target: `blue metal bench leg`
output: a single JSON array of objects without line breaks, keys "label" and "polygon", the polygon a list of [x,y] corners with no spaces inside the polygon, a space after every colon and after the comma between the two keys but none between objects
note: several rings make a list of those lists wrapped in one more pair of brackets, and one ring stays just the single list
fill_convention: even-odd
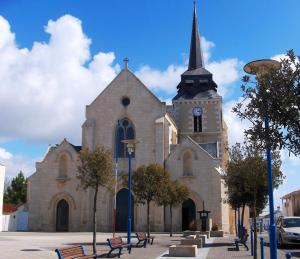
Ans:
[{"label": "blue metal bench leg", "polygon": [[120,258],[122,249],[122,248],[123,247],[119,248],[118,258]]},{"label": "blue metal bench leg", "polygon": [[136,247],[138,247],[141,241],[142,240],[138,240],[138,244],[137,242]]},{"label": "blue metal bench leg", "polygon": [[107,258],[109,258],[113,250],[112,248],[107,255]]},{"label": "blue metal bench leg", "polygon": [[236,251],[239,251],[238,241],[235,241],[236,249]]}]

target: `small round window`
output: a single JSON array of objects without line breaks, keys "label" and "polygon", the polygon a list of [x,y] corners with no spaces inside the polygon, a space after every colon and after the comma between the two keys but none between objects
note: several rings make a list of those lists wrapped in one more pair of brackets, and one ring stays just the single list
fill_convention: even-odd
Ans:
[{"label": "small round window", "polygon": [[127,97],[123,97],[122,100],[122,104],[125,108],[126,107],[130,104],[130,99]]}]

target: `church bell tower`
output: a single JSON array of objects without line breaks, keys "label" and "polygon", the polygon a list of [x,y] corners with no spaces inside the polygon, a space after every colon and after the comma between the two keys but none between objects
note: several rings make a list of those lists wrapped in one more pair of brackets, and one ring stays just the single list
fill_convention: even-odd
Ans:
[{"label": "church bell tower", "polygon": [[224,163],[224,145],[227,138],[226,127],[223,122],[222,113],[222,98],[217,92],[217,85],[213,79],[213,75],[205,67],[201,46],[200,36],[198,26],[198,21],[196,11],[196,4],[194,3],[193,17],[191,39],[188,69],[181,75],[181,80],[177,87],[177,95],[172,99],[173,107],[173,113],[179,132],[179,142],[188,137],[192,139],[214,157],[222,159]]}]

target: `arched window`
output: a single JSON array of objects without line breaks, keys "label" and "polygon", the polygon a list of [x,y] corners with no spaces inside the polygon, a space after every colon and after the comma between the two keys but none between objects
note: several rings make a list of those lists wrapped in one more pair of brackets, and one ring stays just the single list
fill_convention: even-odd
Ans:
[{"label": "arched window", "polygon": [[188,150],[184,152],[183,157],[183,175],[186,176],[192,176],[193,174],[193,169],[192,160],[193,160],[192,156],[192,152],[189,150]]},{"label": "arched window", "polygon": [[66,178],[68,174],[68,156],[65,154],[64,154],[60,157],[59,162],[59,178]]},{"label": "arched window", "polygon": [[[122,144],[122,140],[127,139],[134,139],[135,137],[135,133],[134,126],[132,122],[126,118],[123,119],[118,121],[116,129],[115,144],[115,154],[117,158],[121,158],[128,157],[128,153],[126,147],[126,146],[123,142]],[[135,155],[134,151],[132,154],[132,157],[136,156]]]}]

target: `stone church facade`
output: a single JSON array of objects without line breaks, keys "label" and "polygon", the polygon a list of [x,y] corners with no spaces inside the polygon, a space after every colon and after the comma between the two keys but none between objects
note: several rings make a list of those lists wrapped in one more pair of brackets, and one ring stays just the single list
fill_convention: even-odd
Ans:
[{"label": "stone church facade", "polygon": [[[36,172],[28,178],[28,195],[29,229],[33,231],[90,231],[92,227],[92,201],[93,194],[91,190],[85,191],[78,188],[79,182],[76,178],[79,152],[83,148],[93,149],[98,145],[103,145],[112,150],[117,159],[116,168],[119,176],[128,172],[128,160],[125,147],[120,140],[127,139],[135,139],[139,140],[132,159],[133,170],[142,165],[157,163],[165,167],[171,174],[172,179],[176,179],[188,186],[191,191],[189,199],[180,206],[174,208],[173,217],[173,227],[175,232],[191,228],[195,224],[199,228],[199,216],[197,212],[201,210],[204,201],[205,209],[211,211],[209,215],[211,223],[228,232],[230,228],[231,214],[229,206],[223,201],[226,197],[226,189],[221,175],[227,160],[227,154],[225,148],[227,141],[227,129],[222,117],[222,97],[217,94],[217,86],[213,79],[213,75],[205,69],[202,56],[196,13],[194,8],[193,25],[188,69],[181,76],[176,97],[172,99],[172,105],[167,105],[159,100],[127,67],[127,61],[124,68],[91,104],[86,106],[86,119],[82,126],[82,146],[74,146],[65,139],[60,144],[49,147],[42,161],[36,163]],[[113,221],[114,194],[101,187],[98,199],[98,231],[113,231]],[[127,200],[128,190],[124,188],[119,180],[117,184],[117,231],[125,231],[127,219]],[[151,203],[150,216],[151,231],[164,231],[170,224],[168,210]],[[139,204],[133,204],[132,211],[133,230],[144,231],[146,227],[146,207]]]}]

